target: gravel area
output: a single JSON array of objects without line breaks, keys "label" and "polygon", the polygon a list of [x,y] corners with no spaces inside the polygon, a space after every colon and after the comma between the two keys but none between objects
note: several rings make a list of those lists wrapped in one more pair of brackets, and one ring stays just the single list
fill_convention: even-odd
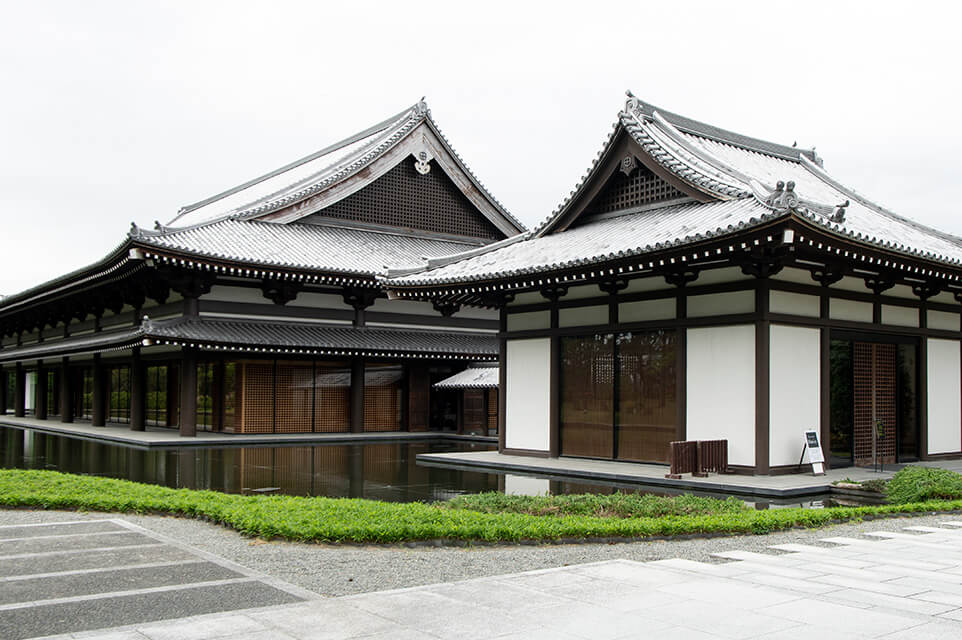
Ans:
[{"label": "gravel area", "polygon": [[671,558],[711,561],[710,554],[726,550],[767,551],[767,545],[787,543],[815,544],[821,538],[833,536],[856,536],[869,531],[897,531],[912,525],[938,526],[941,521],[961,519],[957,514],[940,514],[883,519],[836,525],[816,530],[798,530],[755,536],[740,536],[611,544],[515,545],[467,547],[342,546],[254,540],[220,526],[196,520],[164,516],[0,509],[0,525],[103,519],[120,519],[173,538],[198,549],[212,553],[258,571],[326,596],[338,596],[468,579],[472,578],[615,559],[643,561]]}]

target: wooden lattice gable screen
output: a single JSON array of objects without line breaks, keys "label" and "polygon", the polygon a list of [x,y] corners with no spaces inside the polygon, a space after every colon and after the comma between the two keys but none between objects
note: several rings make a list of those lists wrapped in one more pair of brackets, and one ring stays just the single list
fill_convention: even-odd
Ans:
[{"label": "wooden lattice gable screen", "polygon": [[622,168],[612,174],[603,188],[584,210],[585,216],[630,210],[645,206],[684,198],[686,195],[644,166],[639,165],[632,168],[627,174]]},{"label": "wooden lattice gable screen", "polygon": [[416,159],[407,157],[392,169],[369,185],[310,216],[303,218],[301,222],[319,222],[325,219],[349,220],[369,224],[489,240],[495,240],[505,237],[469,200],[433,160],[430,164],[430,169],[425,175],[416,170]]}]

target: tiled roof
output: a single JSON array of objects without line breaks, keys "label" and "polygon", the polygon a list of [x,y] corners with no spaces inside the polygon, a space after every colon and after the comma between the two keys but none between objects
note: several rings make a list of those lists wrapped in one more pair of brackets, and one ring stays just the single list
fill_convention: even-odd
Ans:
[{"label": "tiled roof", "polygon": [[204,317],[145,323],[144,335],[156,341],[182,345],[186,344],[209,349],[224,348],[228,350],[257,350],[262,347],[273,353],[323,353],[327,355],[357,355],[404,357],[468,357],[482,359],[495,358],[498,353],[498,339],[492,334],[443,331],[418,331],[368,327],[360,328],[314,324],[304,324],[211,319]]},{"label": "tiled roof", "polygon": [[710,203],[692,202],[589,222],[564,232],[507,243],[492,251],[481,251],[475,256],[412,274],[388,279],[388,286],[412,286],[443,282],[471,282],[549,272],[652,252],[732,232],[779,216],[753,198]]},{"label": "tiled roof", "polygon": [[410,358],[452,358],[474,360],[490,360],[498,356],[498,340],[494,334],[445,331],[422,331],[307,324],[210,319],[201,317],[156,321],[145,320],[140,326],[121,331],[97,333],[0,350],[0,362],[99,352],[160,344],[189,345],[203,349],[280,354],[319,354],[340,356],[359,355]]},{"label": "tiled roof", "polygon": [[89,353],[97,353],[112,350],[129,348],[141,344],[144,334],[143,327],[135,327],[125,330],[88,334],[65,339],[32,344],[20,347],[7,348],[0,351],[0,362],[8,362],[18,360],[33,360],[48,357]]},{"label": "tiled roof", "polygon": [[227,218],[249,219],[262,216],[295,203],[331,187],[348,177],[356,174],[386,153],[422,123],[426,123],[443,143],[459,166],[475,187],[508,222],[508,226],[524,231],[524,226],[491,194],[470,170],[432,119],[428,105],[422,100],[411,107],[366,130],[299,160],[219,194],[183,208],[168,226],[187,227]]},{"label": "tiled roof", "polygon": [[395,267],[410,266],[422,263],[425,259],[458,253],[478,246],[472,243],[427,238],[400,233],[358,229],[331,225],[289,223],[284,224],[228,219],[201,226],[141,236],[136,239],[138,245],[225,261],[313,271],[328,271],[374,275]]},{"label": "tiled roof", "polygon": [[[420,271],[396,271],[389,274],[388,285],[398,287],[488,281],[527,274],[542,273],[656,251],[724,235],[784,216],[797,216],[829,232],[871,246],[954,266],[962,265],[962,239],[904,218],[866,199],[827,174],[814,152],[749,138],[658,109],[630,96],[605,146],[581,182],[545,223],[533,232],[458,256],[429,261]],[[594,176],[623,132],[658,164],[713,201],[678,204],[587,222],[561,232],[557,229]],[[767,199],[779,183],[793,182],[798,202],[792,207],[773,206]],[[842,216],[835,216],[846,202]]]},{"label": "tiled roof", "polygon": [[497,388],[499,385],[499,369],[496,367],[470,367],[462,371],[432,385],[436,388],[443,389],[488,388]]}]

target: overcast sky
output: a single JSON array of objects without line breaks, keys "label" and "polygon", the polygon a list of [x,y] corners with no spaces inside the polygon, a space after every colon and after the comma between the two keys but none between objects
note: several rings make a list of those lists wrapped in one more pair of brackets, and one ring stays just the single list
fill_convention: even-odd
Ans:
[{"label": "overcast sky", "polygon": [[872,198],[919,221],[962,236],[958,194],[962,179],[959,67],[962,56],[955,3],[815,2],[551,2],[540,5],[523,2],[248,2],[32,2],[0,0],[0,293],[14,293],[101,258],[123,240],[132,220],[143,226],[172,219],[179,208],[297,159],[396,113],[426,95],[435,120],[476,174],[507,208],[530,227],[545,218],[575,185],[605,140],[629,87],[641,98],[669,110],[756,137],[817,148],[830,172]]}]

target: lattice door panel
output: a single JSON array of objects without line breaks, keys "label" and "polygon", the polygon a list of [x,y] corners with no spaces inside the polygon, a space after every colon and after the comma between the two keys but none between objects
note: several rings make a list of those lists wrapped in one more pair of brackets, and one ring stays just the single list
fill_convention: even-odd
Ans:
[{"label": "lattice door panel", "polygon": [[484,401],[484,395],[485,391],[481,389],[465,389],[463,392],[463,431],[467,433],[479,433],[484,434],[486,429],[487,417],[485,414]]},{"label": "lattice door panel", "polygon": [[313,368],[311,364],[278,363],[276,373],[276,406],[275,431],[279,433],[299,433],[312,431]]},{"label": "lattice door panel", "polygon": [[492,388],[487,390],[488,397],[487,412],[487,427],[489,433],[497,433],[498,429],[498,398],[499,396],[497,388]]},{"label": "lattice door panel", "polygon": [[881,421],[884,437],[876,441],[878,460],[885,463],[894,463],[896,454],[897,403],[896,392],[896,345],[890,344],[855,342],[853,346],[853,384],[854,406],[853,433],[854,439],[854,464],[859,465],[873,464],[873,441],[877,423]]},{"label": "lattice door panel", "polygon": [[274,419],[274,402],[273,363],[244,363],[239,366],[242,372],[242,380],[243,396],[241,427],[240,432],[245,433],[268,433],[273,431]]}]

